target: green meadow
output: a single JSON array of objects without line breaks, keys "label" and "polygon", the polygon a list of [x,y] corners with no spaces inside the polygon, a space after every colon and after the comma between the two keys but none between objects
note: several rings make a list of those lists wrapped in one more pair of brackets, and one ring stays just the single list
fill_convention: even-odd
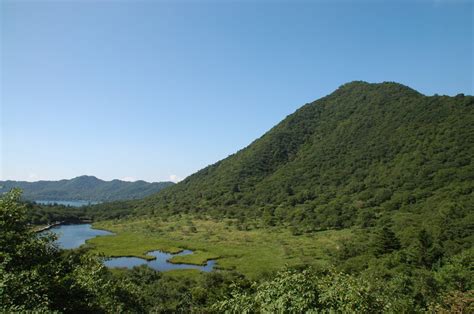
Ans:
[{"label": "green meadow", "polygon": [[162,219],[158,217],[135,218],[126,220],[104,221],[95,223],[93,227],[112,231],[116,235],[97,237],[86,242],[95,251],[111,257],[122,256],[134,256],[149,259],[154,258],[146,253],[153,250],[159,250],[171,253],[176,253],[184,249],[194,250],[194,254],[174,257],[169,262],[203,265],[210,259],[217,259],[217,269],[234,270],[251,278],[256,278],[265,274],[279,270],[285,266],[310,265],[317,267],[327,267],[330,263],[329,252],[338,249],[338,241],[351,236],[351,230],[325,231],[308,235],[293,236],[288,229],[283,227],[267,228],[248,228],[251,230],[240,230],[235,220],[215,220],[208,218],[197,218],[185,215]]}]

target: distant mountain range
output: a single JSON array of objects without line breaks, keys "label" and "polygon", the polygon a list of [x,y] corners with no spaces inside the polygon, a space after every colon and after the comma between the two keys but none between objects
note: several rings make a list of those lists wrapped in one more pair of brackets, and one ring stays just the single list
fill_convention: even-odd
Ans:
[{"label": "distant mountain range", "polygon": [[0,181],[0,194],[6,192],[15,187],[19,188],[23,190],[23,198],[27,200],[67,200],[114,201],[120,200],[138,199],[158,192],[165,188],[174,184],[173,182],[159,182],[151,183],[143,181],[128,182],[119,180],[105,181],[92,176],[80,176],[69,180],[28,182],[24,181]]}]

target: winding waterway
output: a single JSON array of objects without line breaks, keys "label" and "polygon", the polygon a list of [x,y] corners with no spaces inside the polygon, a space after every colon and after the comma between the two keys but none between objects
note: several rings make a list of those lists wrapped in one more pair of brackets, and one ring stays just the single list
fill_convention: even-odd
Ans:
[{"label": "winding waterway", "polygon": [[[145,265],[159,271],[164,271],[182,269],[195,269],[206,272],[209,272],[213,270],[215,264],[215,260],[209,260],[206,265],[176,264],[168,262],[173,256],[177,256],[188,255],[194,253],[190,250],[184,250],[179,253],[175,254],[168,253],[157,250],[153,251],[147,253],[157,258],[153,260],[147,260],[135,257],[116,257],[110,258],[104,261],[104,265],[110,268],[132,268],[136,266]],[[112,232],[92,228],[91,224],[73,224],[69,225],[60,225],[47,230],[56,234],[58,238],[57,243],[61,248],[68,249],[73,249],[85,244],[86,240],[99,236],[114,236]]]}]

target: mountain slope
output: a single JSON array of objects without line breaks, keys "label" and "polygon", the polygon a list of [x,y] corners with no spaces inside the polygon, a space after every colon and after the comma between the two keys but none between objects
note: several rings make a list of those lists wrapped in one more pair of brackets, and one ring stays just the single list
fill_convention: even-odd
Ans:
[{"label": "mountain slope", "polygon": [[14,187],[22,188],[24,198],[30,200],[80,200],[103,201],[111,201],[141,198],[156,193],[173,184],[172,182],[162,182],[150,183],[143,181],[130,182],[118,180],[108,181],[104,181],[92,176],[81,176],[69,180],[28,182],[22,181],[0,181],[0,193],[8,191]]},{"label": "mountain slope", "polygon": [[412,89],[397,83],[370,84],[365,82],[353,82],[344,85],[331,94],[299,109],[246,148],[190,176],[183,181],[157,195],[138,201],[136,205],[144,211],[162,212],[193,211],[240,217],[264,217],[268,223],[287,222],[310,230],[351,226],[357,224],[371,224],[385,213],[409,213],[444,212],[432,219],[442,219],[443,215],[456,210],[464,213],[473,206],[474,169],[472,161],[474,154],[474,97],[461,95],[455,97],[439,96],[425,96]]}]

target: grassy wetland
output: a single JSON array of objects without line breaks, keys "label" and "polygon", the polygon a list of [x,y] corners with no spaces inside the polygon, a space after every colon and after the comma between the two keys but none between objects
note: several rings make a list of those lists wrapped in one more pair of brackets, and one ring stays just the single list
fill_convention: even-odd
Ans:
[{"label": "grassy wetland", "polygon": [[280,269],[286,265],[291,266],[301,265],[328,266],[330,259],[329,252],[336,250],[339,241],[350,236],[351,230],[327,231],[305,235],[294,236],[288,229],[283,227],[267,228],[255,228],[249,227],[250,230],[239,230],[235,220],[217,220],[209,218],[197,218],[192,216],[182,215],[164,219],[157,217],[97,222],[94,227],[111,231],[117,234],[113,236],[93,238],[87,242],[96,251],[110,257],[121,256],[133,256],[148,259],[153,258],[147,252],[154,250],[159,250],[171,253],[176,253],[184,249],[189,249],[195,251],[190,255],[172,257],[170,262],[202,265],[211,259],[217,259],[217,269],[234,270],[251,278],[256,278],[267,273]]}]

